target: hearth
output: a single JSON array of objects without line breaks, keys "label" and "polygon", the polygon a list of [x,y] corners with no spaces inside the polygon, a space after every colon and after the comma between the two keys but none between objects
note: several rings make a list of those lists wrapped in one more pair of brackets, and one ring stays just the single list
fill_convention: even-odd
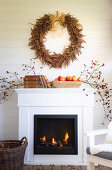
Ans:
[{"label": "hearth", "polygon": [[34,154],[51,154],[76,155],[78,154],[78,124],[77,115],[34,115]]}]

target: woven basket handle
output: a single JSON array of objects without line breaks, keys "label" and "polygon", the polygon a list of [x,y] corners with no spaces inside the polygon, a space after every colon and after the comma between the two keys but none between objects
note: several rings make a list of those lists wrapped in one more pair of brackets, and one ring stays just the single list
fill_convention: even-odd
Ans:
[{"label": "woven basket handle", "polygon": [[4,148],[4,145],[2,141],[0,141],[0,148]]},{"label": "woven basket handle", "polygon": [[[21,143],[26,142],[27,142],[27,138],[25,137],[24,136],[21,140]],[[25,141],[24,142],[24,140],[25,140]]]}]

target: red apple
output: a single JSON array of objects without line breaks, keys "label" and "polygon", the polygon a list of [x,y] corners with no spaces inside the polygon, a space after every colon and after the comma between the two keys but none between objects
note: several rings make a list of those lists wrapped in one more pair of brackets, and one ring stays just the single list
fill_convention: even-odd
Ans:
[{"label": "red apple", "polygon": [[68,80],[68,81],[72,81],[72,77],[70,76]]},{"label": "red apple", "polygon": [[66,79],[68,81],[72,81],[72,77],[71,76],[67,76]]},{"label": "red apple", "polygon": [[58,78],[59,82],[60,80],[62,77],[63,76],[59,76]]}]

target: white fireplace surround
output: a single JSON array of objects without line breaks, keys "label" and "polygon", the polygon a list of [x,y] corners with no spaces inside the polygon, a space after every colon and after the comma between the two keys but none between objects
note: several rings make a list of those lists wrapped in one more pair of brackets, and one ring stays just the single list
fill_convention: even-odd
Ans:
[{"label": "white fireplace surround", "polygon": [[[93,112],[94,100],[94,96],[93,92],[89,91],[87,92],[88,96],[86,96],[84,92],[80,88],[76,89],[72,88],[57,88],[59,89],[54,88],[48,89],[41,88],[29,89],[31,88],[27,89],[22,88],[24,89],[15,89],[18,94],[19,117],[19,139],[20,139],[24,136],[26,136],[28,140],[28,145],[25,156],[25,164],[32,164],[30,165],[36,164],[41,165],[39,164],[47,165],[51,164],[60,165],[81,165],[86,164],[86,151],[87,141],[86,132],[93,129]],[[37,115],[35,114],[40,115],[72,115],[78,115],[78,155],[34,155],[33,151],[34,139],[34,115]]]}]

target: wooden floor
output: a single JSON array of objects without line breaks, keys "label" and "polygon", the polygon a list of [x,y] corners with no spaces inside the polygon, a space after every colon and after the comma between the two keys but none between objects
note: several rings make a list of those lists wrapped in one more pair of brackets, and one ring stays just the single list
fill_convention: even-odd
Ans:
[{"label": "wooden floor", "polygon": [[[23,170],[87,170],[87,167],[85,166],[86,167],[82,166],[70,166],[72,165],[65,166],[61,165],[61,166],[54,165],[56,166],[52,165],[43,165],[45,166],[40,165],[36,165],[34,166],[24,166]],[[112,170],[112,168],[102,167],[103,166],[98,166],[97,165],[96,170]]]},{"label": "wooden floor", "polygon": [[60,166],[54,165],[56,166],[52,165],[47,165],[41,166],[43,165],[37,166],[38,165],[34,166],[24,166],[24,169],[22,170],[87,170],[87,168],[86,167],[78,166],[80,167],[75,166],[71,166],[71,165],[66,166],[62,165]]}]

